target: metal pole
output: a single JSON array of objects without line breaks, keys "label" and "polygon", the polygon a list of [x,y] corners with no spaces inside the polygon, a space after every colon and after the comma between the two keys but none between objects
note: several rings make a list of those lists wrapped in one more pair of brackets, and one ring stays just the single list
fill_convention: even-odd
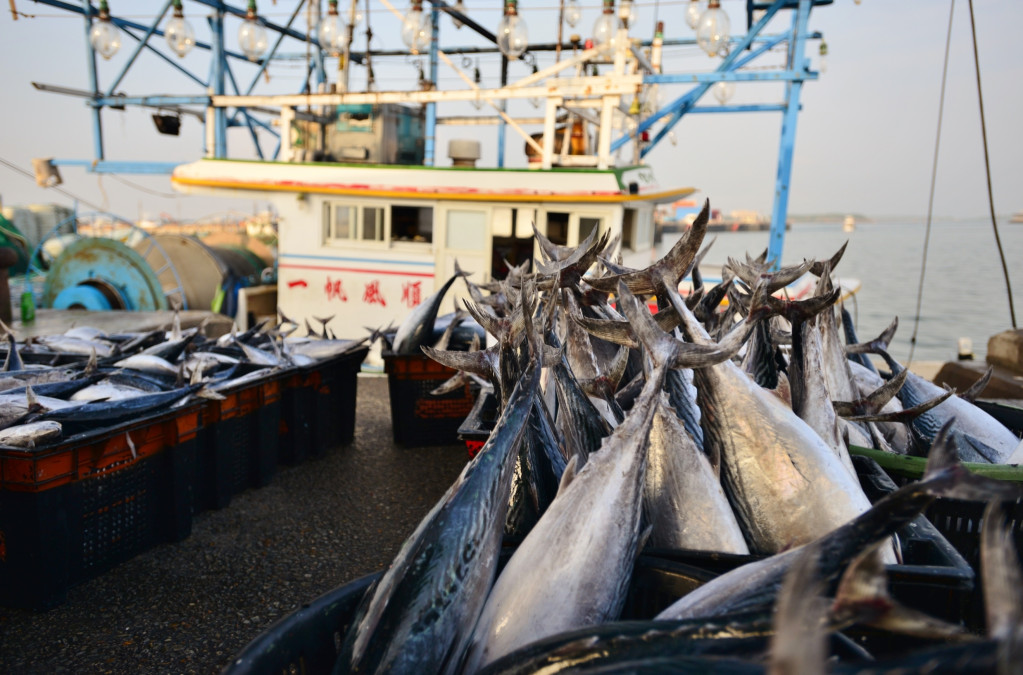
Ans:
[{"label": "metal pole", "polygon": [[[226,60],[224,52],[224,11],[216,10],[213,15],[208,18],[211,32],[212,45],[211,76],[211,85],[214,90],[215,95],[224,95],[226,88]],[[226,140],[227,122],[226,110],[222,107],[216,107],[214,117],[214,158],[227,158]]]},{"label": "metal pole", "polygon": [[[780,267],[785,238],[788,202],[797,122],[800,103],[802,80],[798,79],[786,84],[786,110],[783,116],[774,202],[768,248],[768,260],[772,262],[774,270]],[[801,0],[793,20],[793,41],[790,46],[788,69],[794,72],[806,72],[805,49],[805,34],[811,6],[811,0]]]},{"label": "metal pole", "polygon": [[[82,0],[84,11],[86,44],[88,51],[88,66],[92,95],[95,100],[100,95],[96,65],[96,54],[91,44],[90,35],[92,24],[92,9],[90,0]],[[101,116],[101,107],[93,106],[94,152],[96,161],[102,161],[104,157],[103,138]]]},{"label": "metal pole", "polygon": [[[437,117],[436,103],[432,102],[426,104],[424,159],[424,165],[429,166],[435,166],[435,152]],[[429,53],[429,77],[434,89],[438,79],[439,11],[436,6],[432,6],[431,13],[431,37]]]},{"label": "metal pole", "polygon": [[[505,157],[506,123],[503,116],[498,124],[498,144],[497,167],[504,168]],[[501,77],[500,82],[502,88],[507,86],[508,72],[508,58],[502,54],[501,59]],[[502,99],[499,104],[499,111],[506,112],[507,108],[507,104],[506,100]]]},{"label": "metal pole", "polygon": [[108,96],[112,96],[115,90],[136,60],[141,51],[147,46],[149,38],[153,35],[166,13],[170,7],[172,0],[167,0],[161,11],[138,44],[120,73],[108,90]]}]

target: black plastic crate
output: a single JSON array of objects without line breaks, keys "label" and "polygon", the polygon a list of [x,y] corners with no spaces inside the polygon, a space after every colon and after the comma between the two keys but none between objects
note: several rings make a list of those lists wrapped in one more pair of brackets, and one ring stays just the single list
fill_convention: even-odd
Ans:
[{"label": "black plastic crate", "polygon": [[[344,585],[319,597],[278,621],[246,646],[221,672],[225,675],[244,675],[256,673],[331,673],[343,638],[364,592],[384,573],[379,572]],[[669,561],[640,556],[636,562],[622,619],[650,619],[679,596],[694,589],[714,576],[704,571]],[[502,564],[510,557],[512,549],[506,547],[501,556]]]},{"label": "black plastic crate", "polygon": [[283,376],[278,372],[263,378],[252,380],[219,391],[224,400],[206,400],[203,411],[203,426],[199,441],[199,495],[198,510],[222,508],[229,504],[233,496],[251,487],[262,487],[269,483],[276,471],[280,442],[279,428],[281,416],[281,390]]},{"label": "black plastic crate", "polygon": [[200,404],[194,404],[112,428],[77,435],[48,446],[32,449],[0,448],[0,605],[45,610],[66,601],[68,588],[100,574],[161,542],[182,540],[191,533],[194,494],[196,443],[200,414]]},{"label": "black plastic crate", "polygon": [[310,457],[320,456],[329,449],[351,443],[354,438],[358,373],[370,348],[365,347],[315,364],[294,369],[284,378],[281,395],[280,446],[280,461],[287,464],[298,464]]},{"label": "black plastic crate", "polygon": [[453,444],[457,443],[459,428],[473,408],[478,387],[467,384],[452,392],[439,396],[429,393],[455,375],[457,371],[442,365],[422,354],[407,355],[384,352],[383,357],[388,380],[393,436],[396,443],[407,446],[427,446]]}]

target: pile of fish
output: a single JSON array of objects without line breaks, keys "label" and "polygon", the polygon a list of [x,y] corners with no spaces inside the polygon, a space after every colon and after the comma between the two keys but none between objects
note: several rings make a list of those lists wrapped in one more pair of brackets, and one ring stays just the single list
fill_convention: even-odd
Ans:
[{"label": "pile of fish", "polygon": [[182,331],[177,314],[169,329],[136,333],[108,334],[93,327],[79,326],[58,335],[37,336],[19,344],[6,325],[6,354],[0,376],[0,446],[29,448],[51,445],[73,435],[111,427],[169,407],[182,405],[194,398],[224,398],[220,391],[269,376],[283,369],[306,366],[351,352],[368,340],[340,340],[327,335],[326,320],[321,334],[311,330],[303,337],[291,336],[299,326],[285,318],[276,326],[260,325],[242,333],[233,332],[214,340],[202,336],[202,325]]},{"label": "pile of fish", "polygon": [[[644,270],[625,269],[611,258],[617,244],[595,232],[575,249],[556,246],[536,232],[544,256],[534,270],[514,268],[505,280],[480,287],[468,281],[467,313],[489,334],[490,347],[454,351],[423,346],[437,311],[426,309],[399,329],[398,339],[492,387],[501,412],[485,446],[417,527],[381,578],[367,591],[342,641],[335,673],[734,672],[914,672],[925,665],[993,673],[1021,644],[1019,571],[1006,534],[993,519],[984,589],[1001,597],[988,603],[989,634],[985,639],[898,605],[887,595],[884,563],[897,561],[901,552],[891,535],[912,520],[937,496],[987,500],[1020,498],[1019,485],[976,476],[963,470],[961,459],[1012,460],[1020,441],[961,397],[927,386],[884,354],[890,333],[864,345],[844,346],[831,273],[843,254],[772,272],[764,257],[727,261],[722,285],[706,288],[698,272],[710,204],[666,256]],[[681,598],[648,623],[619,623],[636,556],[646,546],[760,555]],[[924,477],[872,505],[861,488],[848,452],[849,443],[929,456]],[[933,641],[895,664],[828,663],[827,636],[855,624],[927,638]],[[777,297],[785,286],[808,272],[820,278],[814,297],[799,302]],[[878,373],[861,355],[870,351],[887,358],[892,373]],[[501,541],[520,542],[498,575]],[[678,294],[680,280],[691,275],[695,291],[685,299]]]}]

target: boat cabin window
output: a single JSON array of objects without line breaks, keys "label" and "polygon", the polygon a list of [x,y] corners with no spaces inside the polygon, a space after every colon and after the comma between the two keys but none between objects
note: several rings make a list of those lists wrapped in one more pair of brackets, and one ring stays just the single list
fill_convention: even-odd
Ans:
[{"label": "boat cabin window", "polygon": [[390,238],[392,242],[414,242],[431,243],[433,232],[433,207],[403,206],[391,206],[391,233]]},{"label": "boat cabin window", "polygon": [[579,219],[579,231],[578,238],[579,242],[583,242],[593,231],[595,229],[599,229],[600,224],[602,219],[595,217],[587,217],[581,216]]},{"label": "boat cabin window", "polygon": [[[547,211],[546,237],[554,244],[565,246],[568,242],[568,230],[570,214],[566,212],[557,212]],[[597,219],[598,224],[600,219]]]},{"label": "boat cabin window", "polygon": [[637,211],[634,209],[624,209],[622,225],[621,248],[636,251],[635,239],[636,221]]},{"label": "boat cabin window", "polygon": [[324,206],[323,219],[323,227],[324,243],[344,243],[357,240],[380,242],[384,241],[385,224],[384,219],[384,209],[375,207],[359,207],[354,205],[332,202],[326,202]]}]

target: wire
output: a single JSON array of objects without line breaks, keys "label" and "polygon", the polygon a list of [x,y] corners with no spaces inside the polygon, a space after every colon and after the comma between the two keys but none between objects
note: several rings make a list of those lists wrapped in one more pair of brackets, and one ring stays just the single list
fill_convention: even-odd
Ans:
[{"label": "wire", "polygon": [[1012,329],[1017,328],[1012,292],[1008,270],[995,216],[990,166],[982,92],[981,81],[973,5],[973,0],[969,0],[970,21],[976,76],[979,108],[986,175],[987,190],[991,220],[997,247],[1005,279]]},{"label": "wire", "polygon": [[[54,186],[46,189],[53,190],[71,199],[82,203],[98,211],[103,211],[103,208],[62,188]],[[23,169],[12,162],[0,157],[0,163],[10,169],[26,177],[35,182],[35,175]]]},{"label": "wire", "polygon": [[931,180],[920,276],[914,319],[914,327],[910,342],[910,349],[906,364],[907,368],[911,365],[919,328],[924,282],[931,229],[937,170],[943,115],[953,22],[955,0],[951,0],[949,21],[947,35],[939,103],[937,130]]},{"label": "wire", "polygon": [[150,189],[128,180],[116,174],[108,174],[114,179],[128,186],[140,191],[160,198],[175,199],[185,196],[181,194],[160,192],[155,190]]}]

